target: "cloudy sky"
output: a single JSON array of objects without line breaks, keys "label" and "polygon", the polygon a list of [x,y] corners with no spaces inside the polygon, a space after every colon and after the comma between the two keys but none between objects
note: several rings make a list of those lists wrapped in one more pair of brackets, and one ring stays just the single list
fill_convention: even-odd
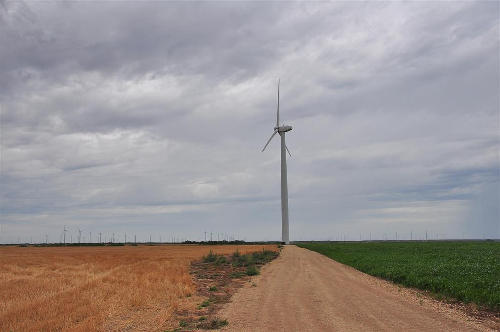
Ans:
[{"label": "cloudy sky", "polygon": [[137,236],[138,241],[178,238],[203,239],[205,231],[252,240],[279,240],[281,236],[279,139],[275,139],[264,153],[260,151],[274,128],[277,81],[281,77],[281,119],[294,128],[286,137],[292,155],[288,167],[291,240],[382,238],[398,238],[447,237],[500,237],[500,206],[499,2],[336,2],[330,3],[264,2],[12,2],[1,0],[0,5],[0,101],[1,115],[0,242],[27,241],[60,241],[64,224],[74,241],[79,227],[86,239],[101,232],[103,237]]}]

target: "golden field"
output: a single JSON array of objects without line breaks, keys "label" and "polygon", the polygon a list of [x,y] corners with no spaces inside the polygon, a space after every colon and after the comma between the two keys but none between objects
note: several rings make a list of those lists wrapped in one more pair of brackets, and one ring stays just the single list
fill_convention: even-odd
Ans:
[{"label": "golden field", "polygon": [[154,246],[48,247],[0,247],[0,331],[157,331],[178,325],[175,313],[184,310],[194,310],[201,299],[195,293],[195,286],[189,273],[190,262],[199,259],[210,251],[221,254],[230,254],[238,249],[242,253],[265,249],[276,250],[276,245],[205,246],[193,245],[159,245]]}]

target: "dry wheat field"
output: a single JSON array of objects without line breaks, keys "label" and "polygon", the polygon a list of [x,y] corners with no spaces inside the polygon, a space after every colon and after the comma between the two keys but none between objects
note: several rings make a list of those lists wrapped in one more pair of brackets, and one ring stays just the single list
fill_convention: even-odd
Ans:
[{"label": "dry wheat field", "polygon": [[137,331],[159,331],[177,325],[175,311],[194,310],[201,299],[194,294],[195,288],[189,272],[190,261],[199,259],[211,250],[216,253],[229,254],[237,249],[243,253],[266,249],[272,250],[277,247],[273,245],[215,246],[183,245],[160,245],[156,246],[86,247],[0,247],[0,331]]}]

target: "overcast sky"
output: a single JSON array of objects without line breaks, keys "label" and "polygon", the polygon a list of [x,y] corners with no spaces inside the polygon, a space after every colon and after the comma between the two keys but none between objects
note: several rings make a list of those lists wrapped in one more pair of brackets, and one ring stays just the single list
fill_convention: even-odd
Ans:
[{"label": "overcast sky", "polygon": [[500,207],[499,1],[390,3],[204,2],[12,2],[1,0],[0,5],[1,209],[0,242],[32,241],[60,241],[64,224],[75,242],[78,227],[87,241],[91,233],[123,240],[124,233],[141,241],[177,238],[204,239],[204,232],[223,233],[248,240],[280,240],[281,234],[279,139],[275,139],[264,153],[260,152],[275,124],[277,81],[281,77],[281,119],[294,128],[286,137],[293,157],[288,159],[290,240],[352,239],[399,238],[445,237],[494,238],[500,237]]}]

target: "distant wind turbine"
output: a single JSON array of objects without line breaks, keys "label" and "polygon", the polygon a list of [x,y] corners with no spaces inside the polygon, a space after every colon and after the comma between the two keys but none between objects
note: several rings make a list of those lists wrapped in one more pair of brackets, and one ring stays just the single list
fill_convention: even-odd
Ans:
[{"label": "distant wind turbine", "polygon": [[278,81],[278,87],[277,110],[277,117],[276,126],[274,127],[274,131],[262,150],[263,152],[277,133],[279,133],[281,140],[281,199],[282,221],[282,240],[285,244],[289,244],[289,229],[288,206],[288,199],[287,176],[286,151],[291,157],[291,154],[286,145],[285,138],[285,133],[292,130],[292,127],[287,125],[280,125],[279,110],[279,91],[280,81]]},{"label": "distant wind turbine", "polygon": [[78,241],[79,245],[81,242],[81,238],[82,230],[80,228],[76,228],[78,229]]}]

